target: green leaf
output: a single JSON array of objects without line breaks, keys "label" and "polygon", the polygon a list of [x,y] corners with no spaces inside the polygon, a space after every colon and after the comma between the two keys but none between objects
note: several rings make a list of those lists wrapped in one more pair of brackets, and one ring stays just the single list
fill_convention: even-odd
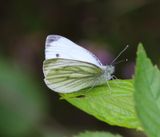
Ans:
[{"label": "green leaf", "polygon": [[83,133],[81,133],[78,135],[72,137],[123,137],[119,135],[110,134],[112,133],[102,132],[91,132],[87,131]]},{"label": "green leaf", "polygon": [[160,137],[160,72],[156,66],[153,66],[150,60],[147,56],[143,47],[142,44],[139,44],[138,48],[137,57],[136,71],[135,80],[135,93],[136,111],[137,109],[138,116],[146,132],[149,136],[154,137]]},{"label": "green leaf", "polygon": [[133,81],[131,80],[111,80],[113,81],[108,81],[108,85],[104,85],[95,87],[94,88],[86,89],[80,91],[67,94],[61,94],[61,97],[80,109],[95,117],[100,120],[105,122],[111,125],[114,125],[123,127],[141,129],[141,127],[136,115],[135,110],[135,108],[133,98],[133,92],[134,90],[133,85]]}]

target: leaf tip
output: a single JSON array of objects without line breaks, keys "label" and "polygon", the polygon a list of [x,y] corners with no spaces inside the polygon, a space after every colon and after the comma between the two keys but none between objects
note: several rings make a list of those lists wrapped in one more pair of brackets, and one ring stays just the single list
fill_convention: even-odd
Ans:
[{"label": "leaf tip", "polygon": [[147,57],[146,52],[144,48],[142,43],[140,42],[138,45],[137,55],[140,56],[141,55]]},{"label": "leaf tip", "polygon": [[138,44],[138,51],[144,51],[144,48],[142,43],[140,41]]}]

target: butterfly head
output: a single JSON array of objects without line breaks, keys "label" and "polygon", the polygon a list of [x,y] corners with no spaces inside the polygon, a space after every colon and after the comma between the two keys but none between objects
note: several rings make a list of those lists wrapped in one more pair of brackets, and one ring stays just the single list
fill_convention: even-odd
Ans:
[{"label": "butterfly head", "polygon": [[116,68],[112,65],[107,65],[105,69],[105,73],[104,71],[105,77],[108,81],[109,80],[112,78],[112,74],[114,73],[115,69]]}]

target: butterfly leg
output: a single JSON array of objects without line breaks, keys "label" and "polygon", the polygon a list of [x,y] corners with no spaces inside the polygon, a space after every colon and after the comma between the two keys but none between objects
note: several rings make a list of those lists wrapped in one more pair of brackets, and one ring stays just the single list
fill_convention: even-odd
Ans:
[{"label": "butterfly leg", "polygon": [[107,80],[106,82],[109,90],[107,91],[109,91],[109,95],[111,95],[112,91],[110,86]]},{"label": "butterfly leg", "polygon": [[100,81],[99,78],[96,78],[93,84],[89,90],[93,89],[99,82]]},{"label": "butterfly leg", "polygon": [[114,75],[113,74],[111,80],[113,80],[113,83],[118,86],[119,84],[120,83],[118,78]]},{"label": "butterfly leg", "polygon": [[120,81],[114,74],[111,79],[115,82],[112,82],[118,87],[122,88],[122,84],[124,84],[124,81]]}]

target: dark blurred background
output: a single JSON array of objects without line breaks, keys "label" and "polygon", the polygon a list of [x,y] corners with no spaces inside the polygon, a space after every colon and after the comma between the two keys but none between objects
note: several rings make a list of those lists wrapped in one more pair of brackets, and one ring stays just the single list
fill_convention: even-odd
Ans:
[{"label": "dark blurred background", "polygon": [[143,42],[144,46],[154,63],[159,64],[160,62],[160,0],[125,0],[121,1],[115,0],[47,0],[22,0],[1,0],[0,5],[0,136],[7,137],[71,137],[71,135],[76,134],[85,130],[99,130],[108,131],[121,134],[125,137],[131,137],[144,136],[137,131],[108,125],[77,109],[63,100],[59,100],[59,95],[47,88],[43,81],[42,65],[44,58],[44,45],[47,34],[58,34],[66,37],[90,50],[99,57],[103,64],[110,63],[123,48],[128,44],[131,46],[125,51],[119,60],[127,58],[129,61],[116,65],[116,76],[123,79],[132,77],[134,73],[134,69],[137,45],[139,42]]}]

